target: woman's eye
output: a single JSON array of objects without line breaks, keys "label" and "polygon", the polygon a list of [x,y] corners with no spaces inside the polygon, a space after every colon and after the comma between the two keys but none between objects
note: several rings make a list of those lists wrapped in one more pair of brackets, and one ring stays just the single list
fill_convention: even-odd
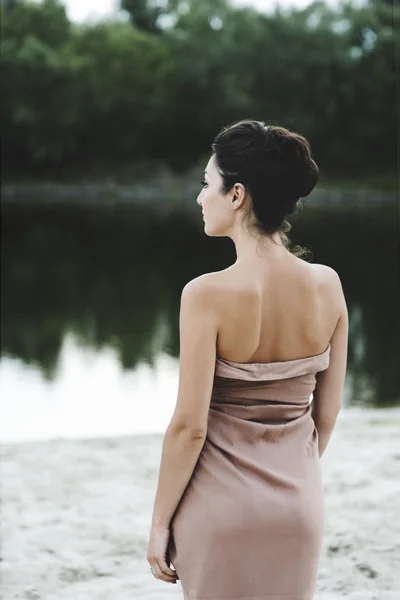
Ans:
[{"label": "woman's eye", "polygon": [[203,187],[205,187],[207,184],[207,182],[203,180],[203,181],[200,182]]}]

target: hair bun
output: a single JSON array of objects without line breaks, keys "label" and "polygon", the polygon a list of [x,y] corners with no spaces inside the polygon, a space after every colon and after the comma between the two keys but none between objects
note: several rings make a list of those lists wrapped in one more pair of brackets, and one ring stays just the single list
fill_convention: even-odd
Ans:
[{"label": "hair bun", "polygon": [[[317,165],[310,155],[311,153],[309,143],[303,136],[295,135],[287,135],[287,131],[280,127],[275,127],[263,126],[262,122],[258,122],[260,125],[258,131],[262,133],[263,143],[262,148],[263,154],[269,161],[273,157],[277,160],[281,160],[284,156],[291,167],[294,178],[287,181],[287,189],[300,198],[308,196],[317,184],[319,177],[319,170]],[[280,183],[283,191],[286,187],[284,182]]]},{"label": "hair bun", "polygon": [[270,125],[266,126],[264,122],[245,119],[222,129],[211,145],[222,180],[221,192],[225,195],[230,191],[235,183],[243,183],[251,199],[249,206],[259,230],[267,234],[283,229],[286,215],[292,213],[300,199],[309,195],[317,184],[319,173],[318,167],[312,158],[310,144],[303,135],[280,126]]},{"label": "hair bun", "polygon": [[313,190],[318,182],[319,176],[319,170],[317,165],[313,159],[310,159],[310,163],[308,169],[303,176],[303,180],[300,186],[299,191],[299,196],[304,197],[308,196]]}]

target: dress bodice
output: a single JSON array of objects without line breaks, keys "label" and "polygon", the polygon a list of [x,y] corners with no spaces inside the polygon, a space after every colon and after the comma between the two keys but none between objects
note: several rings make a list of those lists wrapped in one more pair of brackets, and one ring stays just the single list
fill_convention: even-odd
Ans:
[{"label": "dress bodice", "polygon": [[254,363],[241,363],[217,357],[216,361],[215,376],[233,379],[240,379],[248,381],[263,381],[290,378],[311,373],[317,373],[328,368],[331,347],[329,343],[327,349],[320,354],[308,357],[278,362]]}]

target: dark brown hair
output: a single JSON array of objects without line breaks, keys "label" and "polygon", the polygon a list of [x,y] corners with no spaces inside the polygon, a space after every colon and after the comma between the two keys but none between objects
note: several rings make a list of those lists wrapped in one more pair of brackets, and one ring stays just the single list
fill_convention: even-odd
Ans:
[{"label": "dark brown hair", "polygon": [[[278,231],[286,248],[298,257],[306,255],[309,251],[299,246],[292,248],[287,234],[292,227],[285,217],[296,212],[300,198],[308,196],[316,185],[319,175],[318,167],[312,158],[310,144],[304,136],[280,126],[266,126],[263,121],[241,120],[222,129],[215,138],[211,146],[215,157],[216,164],[222,178],[222,193],[227,194],[235,183],[242,183],[251,198],[251,205],[255,220],[254,226],[262,233],[271,234]],[[249,205],[244,217],[249,215]]]}]

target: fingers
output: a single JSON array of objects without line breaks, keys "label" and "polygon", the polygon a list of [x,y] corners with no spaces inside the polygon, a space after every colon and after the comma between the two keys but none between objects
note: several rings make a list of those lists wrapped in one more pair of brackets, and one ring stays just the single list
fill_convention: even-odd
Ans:
[{"label": "fingers", "polygon": [[166,563],[161,563],[161,562],[159,563],[161,571],[165,574],[171,576],[175,578],[177,578],[177,574],[175,570],[171,569]]},{"label": "fingers", "polygon": [[155,572],[155,577],[163,581],[171,583],[176,583],[179,578],[174,570],[170,569],[166,564],[161,565],[160,561],[155,560],[150,564]]}]

